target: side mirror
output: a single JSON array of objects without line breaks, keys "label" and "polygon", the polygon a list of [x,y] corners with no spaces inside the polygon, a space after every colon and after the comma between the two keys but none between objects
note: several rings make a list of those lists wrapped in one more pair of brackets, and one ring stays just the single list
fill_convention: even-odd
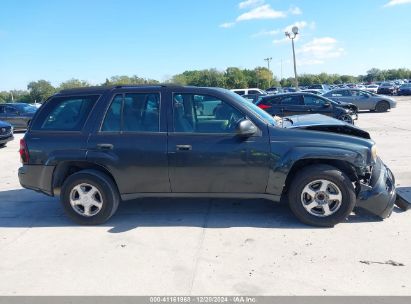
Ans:
[{"label": "side mirror", "polygon": [[248,137],[254,135],[258,130],[256,126],[249,120],[247,119],[243,119],[238,123],[236,127],[236,131],[237,135],[245,137]]},{"label": "side mirror", "polygon": [[325,107],[330,107],[331,105],[331,103],[329,102],[327,102],[322,105]]}]

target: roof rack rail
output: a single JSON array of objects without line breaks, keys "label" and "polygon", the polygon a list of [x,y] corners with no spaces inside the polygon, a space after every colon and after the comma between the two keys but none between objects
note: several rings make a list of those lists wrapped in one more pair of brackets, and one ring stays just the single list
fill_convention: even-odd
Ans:
[{"label": "roof rack rail", "polygon": [[157,87],[167,87],[171,88],[180,87],[178,88],[184,87],[181,85],[168,83],[166,84],[126,84],[120,85],[98,86],[84,87],[76,88],[64,89],[59,91],[58,93],[63,93],[61,94],[68,93],[78,92],[97,91],[101,91],[117,89],[126,88],[132,88]]}]

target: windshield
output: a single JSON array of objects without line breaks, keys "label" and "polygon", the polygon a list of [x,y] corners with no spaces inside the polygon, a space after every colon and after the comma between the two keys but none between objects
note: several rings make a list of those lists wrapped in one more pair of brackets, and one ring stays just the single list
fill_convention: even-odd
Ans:
[{"label": "windshield", "polygon": [[307,88],[311,89],[323,89],[322,85],[312,85]]},{"label": "windshield", "polygon": [[237,100],[236,101],[240,103],[245,106],[252,111],[261,119],[267,123],[271,125],[277,126],[277,123],[275,119],[269,114],[251,102],[240,96],[239,95],[227,90],[225,90],[225,94],[226,93]]}]

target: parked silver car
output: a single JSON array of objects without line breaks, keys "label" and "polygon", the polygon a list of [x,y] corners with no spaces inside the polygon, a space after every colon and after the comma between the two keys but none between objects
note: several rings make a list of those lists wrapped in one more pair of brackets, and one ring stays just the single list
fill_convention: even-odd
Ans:
[{"label": "parked silver car", "polygon": [[367,110],[381,112],[385,112],[392,108],[396,108],[396,101],[392,98],[384,95],[380,95],[362,90],[356,89],[337,89],[328,92],[322,95],[330,99],[341,102],[345,102],[355,104],[359,110]]}]

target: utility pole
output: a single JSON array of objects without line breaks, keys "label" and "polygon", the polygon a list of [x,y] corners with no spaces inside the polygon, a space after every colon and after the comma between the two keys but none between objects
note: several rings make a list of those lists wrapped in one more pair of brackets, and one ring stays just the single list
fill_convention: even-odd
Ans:
[{"label": "utility pole", "polygon": [[[267,57],[269,58],[265,58],[264,61],[266,61],[268,66],[268,70],[271,71],[270,68],[270,62],[272,61],[272,57]],[[269,79],[269,87],[271,87],[271,79]]]},{"label": "utility pole", "polygon": [[281,68],[280,81],[283,79],[283,60],[281,57]]},{"label": "utility pole", "polygon": [[296,66],[296,60],[295,53],[294,40],[298,34],[299,32],[299,30],[297,26],[294,26],[292,29],[292,33],[286,32],[285,33],[286,37],[290,38],[292,41],[293,60],[294,64],[294,65],[295,85],[298,90],[298,80]]}]

